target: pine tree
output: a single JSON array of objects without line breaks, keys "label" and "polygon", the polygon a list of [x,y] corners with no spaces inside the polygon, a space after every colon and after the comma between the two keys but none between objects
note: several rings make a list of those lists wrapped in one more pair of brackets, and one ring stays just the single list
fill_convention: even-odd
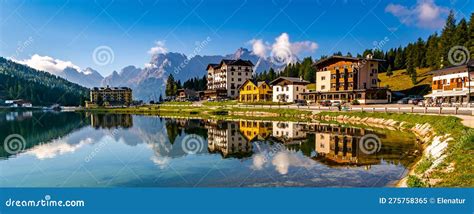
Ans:
[{"label": "pine tree", "polygon": [[455,31],[455,35],[454,40],[455,40],[454,44],[467,47],[468,46],[469,38],[468,26],[466,20],[463,18],[458,24]]},{"label": "pine tree", "polygon": [[171,73],[168,77],[166,84],[165,95],[168,96],[175,96],[178,88],[178,85],[176,83],[172,74]]},{"label": "pine tree", "polygon": [[435,33],[429,37],[426,44],[426,65],[434,69],[438,69],[440,66],[441,59],[440,52],[440,40],[437,33]]},{"label": "pine tree", "polygon": [[387,69],[386,76],[390,76],[389,77],[393,75],[392,67],[390,64]]},{"label": "pine tree", "polygon": [[474,59],[474,13],[471,13],[471,14],[468,27],[469,33],[469,44],[468,42],[469,47],[468,48],[470,52],[471,56],[471,57],[469,58]]},{"label": "pine tree", "polygon": [[448,53],[449,51],[455,44],[454,36],[456,28],[456,22],[454,14],[455,13],[451,10],[447,18],[446,23],[442,31],[441,36],[441,42],[442,50],[441,55],[443,60],[442,63],[442,67],[450,65],[450,63],[448,59]]},{"label": "pine tree", "polygon": [[394,69],[398,70],[401,69],[405,68],[405,59],[402,47],[401,46],[397,49],[394,61]]}]

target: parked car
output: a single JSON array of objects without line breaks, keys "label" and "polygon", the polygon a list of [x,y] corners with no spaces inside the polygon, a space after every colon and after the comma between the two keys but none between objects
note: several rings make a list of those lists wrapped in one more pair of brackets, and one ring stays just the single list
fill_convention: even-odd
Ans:
[{"label": "parked car", "polygon": [[331,106],[331,101],[327,100],[323,101],[320,101],[320,105],[323,106]]},{"label": "parked car", "polygon": [[294,101],[297,106],[307,106],[307,102],[304,100],[296,100]]},{"label": "parked car", "polygon": [[409,99],[410,98],[407,97],[403,98],[397,101],[397,104],[408,104],[409,100]]},{"label": "parked car", "polygon": [[337,107],[341,106],[341,102],[339,101],[333,101],[331,105],[331,106],[336,107]]}]

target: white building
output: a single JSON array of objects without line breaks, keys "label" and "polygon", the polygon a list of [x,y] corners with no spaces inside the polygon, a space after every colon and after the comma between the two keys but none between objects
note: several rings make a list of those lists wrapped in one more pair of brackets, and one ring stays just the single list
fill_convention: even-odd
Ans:
[{"label": "white building", "polygon": [[274,102],[293,102],[296,100],[303,100],[304,98],[302,94],[308,91],[307,88],[308,81],[301,79],[303,78],[285,77],[279,77],[270,83],[272,86],[273,95],[272,100]]},{"label": "white building", "polygon": [[289,144],[299,144],[303,142],[307,138],[306,133],[303,129],[303,125],[298,123],[299,122],[272,122],[272,136],[283,141],[284,143]]},{"label": "white building", "polygon": [[236,98],[239,94],[239,87],[248,79],[252,79],[253,69],[253,63],[249,60],[243,60],[239,59],[237,60],[223,60],[218,64],[209,64],[207,67],[208,74],[207,77],[207,89],[205,92],[205,96],[210,98],[225,97]]},{"label": "white building", "polygon": [[432,71],[433,76],[432,87],[432,93],[425,96],[427,98],[431,98],[432,101],[438,103],[448,103],[467,104],[469,100],[472,103],[474,100],[473,93],[474,95],[474,84],[472,83],[474,80],[474,60],[471,60],[470,63],[458,66],[450,67],[438,70]]}]

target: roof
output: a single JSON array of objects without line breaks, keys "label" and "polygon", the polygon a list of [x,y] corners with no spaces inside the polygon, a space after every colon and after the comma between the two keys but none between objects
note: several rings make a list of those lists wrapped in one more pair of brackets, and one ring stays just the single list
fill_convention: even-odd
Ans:
[{"label": "roof", "polygon": [[430,71],[429,74],[437,74],[445,72],[453,72],[460,71],[466,68],[474,68],[474,59],[472,59],[461,65],[455,66],[451,66],[436,70]]},{"label": "roof", "polygon": [[254,64],[249,60],[244,60],[240,59],[234,60],[228,59],[224,59],[218,64],[208,64],[207,69],[208,71],[211,66],[214,69],[220,68],[223,64],[237,66],[254,66]]},{"label": "roof", "polygon": [[268,84],[266,81],[256,81],[251,79],[247,79],[241,86],[239,86],[238,90],[240,90],[247,82],[251,82],[252,83],[256,86],[259,87],[265,83]]},{"label": "roof", "polygon": [[277,84],[281,81],[286,80],[292,82],[290,83],[304,84],[308,84],[311,82],[304,80],[300,79],[302,78],[292,77],[278,77],[278,78],[274,80],[271,83],[270,81],[270,85],[273,85]]},{"label": "roof", "polygon": [[128,87],[112,87],[106,86],[108,87],[93,87],[92,89],[93,91],[104,90],[108,89],[113,90],[132,90]]},{"label": "roof", "polygon": [[334,55],[329,57],[318,61],[313,64],[313,66],[317,66],[323,63],[327,62],[331,60],[337,60],[335,61],[342,60],[352,61],[356,62],[365,60],[367,61],[371,61],[384,62],[385,60],[380,59],[366,58],[356,57],[340,56],[336,56]]}]

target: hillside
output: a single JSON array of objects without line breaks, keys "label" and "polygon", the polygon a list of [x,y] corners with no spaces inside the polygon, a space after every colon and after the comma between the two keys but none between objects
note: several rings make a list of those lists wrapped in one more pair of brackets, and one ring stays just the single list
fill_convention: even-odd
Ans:
[{"label": "hillside", "polygon": [[89,95],[88,89],[46,72],[36,70],[27,66],[13,62],[2,57],[0,57],[0,100],[15,99],[23,99],[31,101],[33,105],[48,106],[53,104],[70,105],[82,105]]},{"label": "hillside", "polygon": [[429,68],[424,68],[420,69],[416,69],[417,75],[417,82],[414,86],[409,75],[407,74],[405,69],[393,71],[393,75],[389,77],[384,73],[379,73],[379,78],[381,81],[380,86],[384,87],[387,86],[393,91],[397,91],[409,95],[426,95],[431,91],[431,87],[432,75],[428,72],[432,70]]}]

